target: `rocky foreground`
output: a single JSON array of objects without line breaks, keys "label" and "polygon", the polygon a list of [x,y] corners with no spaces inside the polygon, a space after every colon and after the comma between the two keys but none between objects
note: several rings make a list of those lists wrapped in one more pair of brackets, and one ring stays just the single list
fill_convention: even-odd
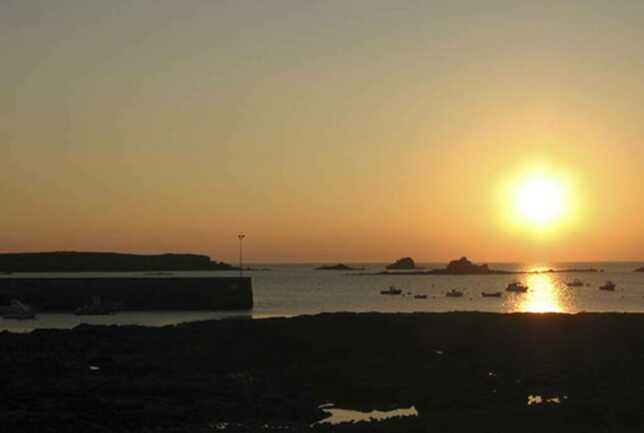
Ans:
[{"label": "rocky foreground", "polygon": [[[0,333],[0,423],[4,432],[203,432],[207,431],[468,432],[631,432],[644,430],[644,315],[616,314],[544,315],[519,314],[448,313],[442,314],[337,314],[285,319],[211,321],[164,328],[82,326],[73,330],[39,331],[25,335]],[[309,426],[326,415],[317,407],[331,401],[341,408],[369,410],[416,406],[419,417],[337,426]],[[541,395],[543,403],[528,405],[529,396]]]}]

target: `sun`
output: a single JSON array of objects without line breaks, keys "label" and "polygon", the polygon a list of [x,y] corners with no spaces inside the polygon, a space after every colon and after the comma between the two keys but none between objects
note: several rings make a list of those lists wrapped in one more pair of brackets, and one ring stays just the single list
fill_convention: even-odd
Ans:
[{"label": "sun", "polygon": [[534,176],[527,179],[516,188],[516,193],[515,201],[518,214],[526,221],[540,226],[544,226],[552,223],[562,216],[565,210],[564,189],[561,183],[554,179],[549,179],[542,176]]}]

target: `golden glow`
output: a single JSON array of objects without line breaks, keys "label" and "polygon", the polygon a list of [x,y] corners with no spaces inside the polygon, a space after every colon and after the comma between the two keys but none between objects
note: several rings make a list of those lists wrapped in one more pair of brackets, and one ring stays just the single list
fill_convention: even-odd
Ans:
[{"label": "golden glow", "polygon": [[554,221],[562,215],[565,209],[565,202],[562,184],[553,179],[549,179],[542,176],[538,176],[529,179],[517,188],[516,195],[516,207],[520,215],[526,220],[532,223],[540,225],[546,225]]},{"label": "golden glow", "polygon": [[534,274],[527,277],[526,282],[529,288],[528,292],[522,296],[522,298],[517,307],[517,311],[538,313],[555,312],[564,312],[563,301],[560,296],[560,292],[551,275],[543,274]]},{"label": "golden glow", "polygon": [[89,250],[155,253],[182,251],[200,253],[233,263],[239,259],[237,233],[248,233],[244,256],[248,262],[388,262],[407,255],[418,261],[445,262],[466,254],[478,262],[643,260],[644,233],[642,229],[644,170],[644,103],[644,62],[639,61],[644,33],[644,3],[630,0],[600,1],[522,2],[520,7],[497,7],[493,13],[481,13],[478,1],[404,3],[366,0],[351,2],[245,2],[199,1],[124,2],[116,14],[112,2],[68,0],[46,14],[32,1],[0,1],[0,50],[4,55],[0,82],[12,97],[0,97],[0,251]]}]

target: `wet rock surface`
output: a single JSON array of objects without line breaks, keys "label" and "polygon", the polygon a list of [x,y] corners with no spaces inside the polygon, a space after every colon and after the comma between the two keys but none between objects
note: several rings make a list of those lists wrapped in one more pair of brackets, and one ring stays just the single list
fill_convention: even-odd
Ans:
[{"label": "wet rock surface", "polygon": [[[71,330],[43,330],[23,335],[0,332],[0,393],[0,423],[7,432],[134,432],[269,431],[404,432],[533,432],[642,431],[644,424],[641,396],[644,388],[644,315],[620,314],[553,315],[464,313],[422,314],[332,314],[285,319],[212,321],[162,328],[81,326]],[[319,406],[330,401],[338,407],[366,411],[415,406],[420,416],[367,423],[309,426],[325,416]],[[544,403],[528,405],[529,397],[539,395]]]}]

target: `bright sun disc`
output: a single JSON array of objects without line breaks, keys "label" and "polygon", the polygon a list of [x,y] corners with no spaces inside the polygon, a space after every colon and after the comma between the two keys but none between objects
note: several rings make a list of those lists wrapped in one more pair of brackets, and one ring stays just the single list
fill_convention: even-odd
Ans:
[{"label": "bright sun disc", "polygon": [[540,225],[544,225],[552,222],[558,218],[564,212],[563,188],[559,182],[539,177],[530,179],[518,188],[516,194],[516,203],[517,209],[522,217],[531,222]]}]

